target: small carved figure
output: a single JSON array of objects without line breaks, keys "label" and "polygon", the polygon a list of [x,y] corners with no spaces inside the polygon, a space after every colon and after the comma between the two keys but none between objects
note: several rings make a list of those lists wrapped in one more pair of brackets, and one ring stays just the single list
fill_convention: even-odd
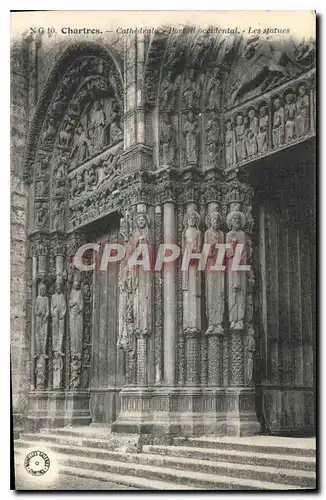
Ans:
[{"label": "small carved figure", "polygon": [[236,151],[237,161],[241,161],[245,159],[247,154],[246,149],[246,148],[245,125],[243,121],[243,117],[240,113],[236,118],[236,125],[235,129],[236,141]]},{"label": "small carved figure", "polygon": [[258,152],[262,154],[266,152],[267,151],[268,143],[268,123],[269,123],[267,110],[265,106],[262,106],[260,110],[259,127],[259,129],[257,137],[257,142]]},{"label": "small carved figure", "polygon": [[176,85],[172,81],[172,75],[171,71],[169,71],[167,77],[163,79],[161,83],[160,96],[161,96],[160,103],[160,107],[161,109],[170,108],[174,108],[175,106],[177,91]]},{"label": "small carved figure", "polygon": [[37,356],[46,355],[46,349],[48,333],[48,320],[50,312],[49,303],[49,299],[46,295],[46,287],[45,283],[41,283],[39,287],[39,294],[35,301],[35,348]]},{"label": "small carved figure", "polygon": [[218,68],[214,68],[213,72],[208,81],[207,86],[207,91],[208,109],[213,110],[217,107],[219,108],[220,106],[220,82],[219,73],[220,73]]},{"label": "small carved figure", "polygon": [[114,119],[111,123],[110,128],[110,144],[117,142],[123,139],[123,132],[120,125],[120,118],[118,114],[116,114]]},{"label": "small carved figure", "polygon": [[183,90],[182,94],[185,107],[191,109],[197,106],[201,94],[202,80],[200,77],[196,83],[195,77],[195,73],[192,68],[189,72],[188,76],[185,81],[183,86]]},{"label": "small carved figure", "polygon": [[86,191],[93,191],[97,184],[97,172],[94,166],[93,166],[86,169],[85,174],[85,185]]},{"label": "small carved figure", "polygon": [[248,156],[253,156],[257,154],[257,145],[258,123],[258,119],[255,115],[255,111],[253,108],[249,110],[248,115],[249,119],[249,123],[246,136],[246,148]]},{"label": "small carved figure", "polygon": [[84,162],[88,158],[90,154],[91,143],[87,135],[87,131],[84,130],[82,124],[80,123],[77,128],[73,146],[70,154],[70,158],[75,158],[75,164],[80,164]]},{"label": "small carved figure", "polygon": [[248,335],[246,339],[245,349],[246,351],[246,372],[247,370],[246,376],[247,374],[246,379],[247,385],[251,385],[253,382],[253,361],[254,353],[256,349],[255,342],[254,330],[251,326],[248,329]]},{"label": "small carved figure", "polygon": [[57,278],[56,287],[56,292],[52,295],[51,302],[52,328],[52,350],[55,352],[62,353],[62,345],[65,328],[66,302],[65,297],[63,293],[63,284],[61,280]]},{"label": "small carved figure", "polygon": [[296,109],[296,105],[294,101],[294,96],[291,92],[286,95],[286,103],[284,109],[285,132],[285,142],[288,142],[294,139],[295,135],[295,127]]},{"label": "small carved figure", "polygon": [[41,143],[44,144],[54,138],[56,134],[56,122],[53,117],[49,117],[46,123],[46,126],[44,131],[41,136]]},{"label": "small carved figure", "polygon": [[93,151],[98,150],[103,146],[104,140],[103,133],[106,122],[106,118],[104,110],[102,108],[100,101],[96,101],[94,104],[94,108],[91,112],[90,121],[89,131],[89,135],[92,141]]},{"label": "small carved figure", "polygon": [[192,111],[189,111],[187,119],[184,124],[185,143],[186,149],[186,160],[188,164],[196,164],[198,157],[197,144],[198,128],[196,120]]},{"label": "small carved figure", "polygon": [[251,257],[249,240],[242,228],[245,226],[246,219],[243,213],[238,211],[234,211],[229,214],[227,218],[227,222],[230,229],[226,236],[226,243],[231,244],[231,248],[226,250],[227,266],[228,294],[229,315],[230,327],[233,330],[244,330],[244,323],[246,303],[247,285],[248,276],[247,271],[233,270],[233,260],[236,253],[238,244],[243,244],[239,265],[248,265]]},{"label": "small carved figure", "polygon": [[168,165],[173,164],[175,160],[176,150],[176,136],[175,131],[171,122],[168,115],[164,114],[162,118],[161,127],[160,141],[162,146],[162,157],[164,165]]},{"label": "small carved figure", "polygon": [[273,131],[272,129],[273,144],[274,148],[276,148],[283,144],[284,140],[284,110],[282,106],[281,101],[278,97],[274,101],[274,107],[275,109],[273,117]]},{"label": "small carved figure", "polygon": [[49,217],[48,208],[48,203],[44,201],[39,201],[35,202],[35,217],[36,227],[40,228],[45,227],[48,221],[48,215]]},{"label": "small carved figure", "polygon": [[35,371],[36,379],[36,388],[39,390],[45,390],[46,376],[46,364],[47,356],[45,355],[40,355],[37,360],[36,363]]},{"label": "small carved figure", "polygon": [[35,182],[35,196],[38,197],[45,197],[47,194],[47,185],[43,179],[41,179]]},{"label": "small carved figure", "polygon": [[63,354],[59,352],[55,351],[54,350],[52,364],[53,362],[53,389],[60,389],[61,387],[62,382],[63,362]]},{"label": "small carved figure", "polygon": [[298,90],[299,94],[297,98],[296,105],[295,131],[297,137],[301,137],[307,135],[309,130],[309,97],[306,92],[306,85],[303,83],[300,85]]},{"label": "small carved figure", "polygon": [[210,245],[210,249],[207,261],[206,288],[206,305],[208,324],[207,334],[223,334],[224,332],[223,324],[224,310],[224,271],[212,271],[211,267],[215,265],[218,251],[215,245],[224,243],[224,236],[222,231],[220,230],[221,218],[219,213],[213,210],[207,217],[207,223],[209,227],[205,233],[204,242]]},{"label": "small carved figure", "polygon": [[81,289],[80,281],[75,278],[73,282],[72,289],[70,295],[69,302],[69,306],[70,336],[71,351],[72,355],[80,354],[82,350],[83,332],[83,310],[84,306],[83,295]]},{"label": "small carved figure", "polygon": [[65,192],[65,169],[64,164],[60,162],[56,167],[54,170],[53,177],[53,184],[52,191],[53,189],[53,194],[57,196],[64,196]]},{"label": "small carved figure", "polygon": [[235,139],[234,132],[232,128],[232,124],[230,120],[226,122],[225,144],[226,164],[227,167],[231,167],[234,163],[235,155]]},{"label": "small carved figure", "polygon": [[77,172],[77,174],[72,177],[71,182],[71,193],[72,197],[77,197],[83,194],[83,193],[85,189],[85,184],[82,172]]},{"label": "small carved figure", "polygon": [[55,230],[63,229],[64,225],[65,209],[62,203],[58,202],[54,204],[52,211],[52,228]]},{"label": "small carved figure", "polygon": [[82,362],[81,357],[81,353],[77,353],[79,354],[72,354],[71,361],[71,367],[70,388],[72,389],[79,389],[81,384],[81,366]]}]

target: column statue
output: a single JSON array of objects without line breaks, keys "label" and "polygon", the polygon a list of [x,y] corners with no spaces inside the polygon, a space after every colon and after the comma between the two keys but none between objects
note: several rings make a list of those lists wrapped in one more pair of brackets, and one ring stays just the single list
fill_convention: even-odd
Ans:
[{"label": "column statue", "polygon": [[76,277],[73,282],[72,289],[70,294],[69,303],[70,336],[71,366],[71,377],[70,384],[71,388],[78,388],[80,385],[80,373],[82,352],[83,334],[83,307],[84,309],[83,297],[80,282]]},{"label": "column statue", "polygon": [[[198,303],[197,298],[201,296],[200,273],[197,268],[198,259],[196,262],[190,260],[189,262],[188,269],[182,271],[182,288],[184,292],[184,322],[186,327],[196,327],[197,322],[196,313],[198,310]],[[201,232],[199,228],[200,218],[199,214],[196,211],[192,210],[185,214],[184,221],[185,228],[183,232],[182,243],[182,251],[183,259],[187,259],[187,254],[200,252],[202,243]]]},{"label": "column statue", "polygon": [[240,270],[232,270],[233,261],[238,243],[243,245],[239,265],[246,265],[250,263],[251,257],[249,239],[243,230],[246,222],[245,215],[237,210],[228,214],[227,219],[227,223],[230,230],[226,236],[226,243],[231,245],[231,249],[226,249],[227,267],[228,293],[229,321],[231,330],[244,330],[244,325],[245,315],[248,272]]},{"label": "column statue", "polygon": [[56,287],[56,292],[52,295],[51,302],[52,329],[52,348],[54,352],[62,353],[62,346],[65,327],[66,301],[64,296],[63,291],[62,281],[57,280]]},{"label": "column statue", "polygon": [[208,324],[207,334],[215,333],[216,334],[223,334],[224,330],[223,325],[225,291],[224,280],[224,272],[211,270],[210,267],[215,265],[218,249],[216,249],[216,244],[224,243],[224,236],[222,231],[220,230],[221,218],[219,213],[213,210],[207,217],[207,224],[209,227],[205,233],[204,242],[210,245],[210,249],[207,261],[206,288],[206,308]]},{"label": "column statue", "polygon": [[46,285],[43,283],[41,283],[39,289],[39,294],[35,301],[35,328],[36,352],[36,356],[46,356],[46,349],[48,333],[48,320],[50,313],[49,303],[49,299],[46,295]]},{"label": "column statue", "polygon": [[62,352],[63,339],[65,328],[66,302],[63,292],[62,285],[62,281],[58,279],[56,285],[56,292],[52,295],[51,302],[52,328],[52,340],[53,362],[53,388],[58,390],[61,386],[63,365],[63,358],[64,354]]}]

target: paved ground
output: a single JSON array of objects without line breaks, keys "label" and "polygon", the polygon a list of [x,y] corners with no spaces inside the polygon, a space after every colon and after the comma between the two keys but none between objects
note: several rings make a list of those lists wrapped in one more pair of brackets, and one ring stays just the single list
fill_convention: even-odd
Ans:
[{"label": "paved ground", "polygon": [[129,487],[95,479],[83,478],[68,475],[60,474],[59,480],[49,486],[39,485],[34,481],[30,481],[24,478],[16,480],[15,490],[19,490],[89,490],[130,490],[135,489]]}]

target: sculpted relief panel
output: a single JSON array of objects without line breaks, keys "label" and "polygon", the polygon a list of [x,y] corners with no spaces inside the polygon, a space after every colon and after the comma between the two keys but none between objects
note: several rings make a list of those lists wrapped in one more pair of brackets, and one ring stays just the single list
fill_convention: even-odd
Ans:
[{"label": "sculpted relief panel", "polygon": [[67,175],[84,163],[113,147],[121,143],[123,139],[122,124],[122,92],[121,77],[114,64],[99,57],[83,56],[74,61],[61,79],[48,108],[40,135],[34,171],[35,201],[35,229],[65,230],[67,225],[66,204],[69,187],[72,199],[84,193],[92,193],[97,186],[98,181],[105,183],[104,178],[113,176],[109,165],[112,158],[108,155],[103,159],[109,161],[103,166],[104,174],[97,171],[98,164],[88,167],[86,171],[80,171],[74,175],[74,179],[67,184]]}]

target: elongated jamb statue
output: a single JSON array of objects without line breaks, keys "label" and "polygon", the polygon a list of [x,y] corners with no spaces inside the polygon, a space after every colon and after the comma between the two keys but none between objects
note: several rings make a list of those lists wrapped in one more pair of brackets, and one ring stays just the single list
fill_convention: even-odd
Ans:
[{"label": "elongated jamb statue", "polygon": [[61,280],[57,280],[56,285],[56,292],[52,295],[51,302],[52,329],[52,350],[58,353],[62,353],[62,345],[65,327],[66,305],[66,301],[63,292],[63,284]]},{"label": "elongated jamb statue", "polygon": [[[152,282],[152,276],[150,271],[144,270],[142,266],[136,266],[132,271],[132,286],[134,294],[133,308],[134,316],[134,325],[135,329],[143,333],[151,331],[151,304]],[[150,221],[147,213],[138,213],[135,217],[136,228],[133,233],[132,238],[132,245],[134,252],[139,244],[143,244],[150,245],[150,236],[149,229]]]},{"label": "elongated jamb statue", "polygon": [[212,211],[207,217],[207,226],[209,227],[205,233],[204,240],[205,244],[209,244],[210,248],[207,261],[206,272],[206,308],[208,324],[207,334],[224,334],[223,322],[224,312],[225,307],[224,303],[225,299],[225,278],[224,271],[212,270],[211,267],[215,265],[218,252],[216,245],[224,243],[224,236],[222,231],[220,230],[221,220],[220,214],[216,211]]},{"label": "elongated jamb statue", "polygon": [[184,299],[184,328],[189,327],[196,327],[197,323],[200,305],[201,287],[200,271],[198,269],[198,260],[194,261],[189,259],[191,253],[198,253],[201,251],[202,241],[201,232],[199,228],[200,218],[199,214],[195,210],[191,210],[185,214],[184,221],[185,228],[183,232],[182,245],[182,254],[184,262],[189,262],[188,268],[182,271],[182,287]]},{"label": "elongated jamb statue", "polygon": [[82,350],[83,334],[83,311],[84,305],[82,292],[80,282],[76,277],[73,282],[72,289],[70,295],[69,302],[69,306],[70,334],[70,341],[71,355],[81,354]]},{"label": "elongated jamb statue", "polygon": [[240,259],[238,263],[241,265],[248,265],[251,261],[251,247],[248,237],[243,230],[246,222],[244,214],[239,211],[235,211],[228,214],[227,219],[227,223],[230,230],[226,236],[226,243],[231,245],[230,249],[226,249],[227,268],[228,294],[229,321],[231,330],[243,330],[245,326],[244,323],[245,319],[246,299],[248,275],[248,271],[244,270],[233,270],[234,258],[238,244],[243,245]]},{"label": "elongated jamb statue", "polygon": [[50,312],[49,299],[46,295],[46,285],[42,282],[39,287],[39,294],[35,301],[35,346],[36,356],[46,355],[46,348],[48,333],[48,320]]}]

